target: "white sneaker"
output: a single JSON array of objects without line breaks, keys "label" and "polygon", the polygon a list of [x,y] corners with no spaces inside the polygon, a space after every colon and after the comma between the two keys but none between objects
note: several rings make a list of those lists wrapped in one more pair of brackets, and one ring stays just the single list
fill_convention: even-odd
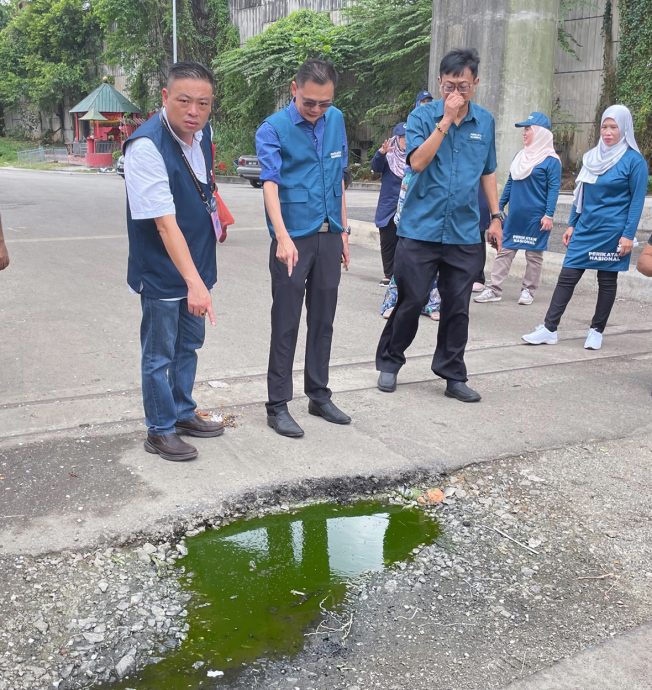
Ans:
[{"label": "white sneaker", "polygon": [[501,301],[502,297],[497,295],[491,288],[485,288],[481,293],[473,298],[474,302],[478,303],[482,303],[495,302]]},{"label": "white sneaker", "polygon": [[485,289],[485,285],[483,283],[477,282],[473,282],[472,292],[477,293],[482,291]]},{"label": "white sneaker", "polygon": [[534,298],[529,289],[525,288],[521,292],[518,301],[518,305],[529,305],[533,303]]},{"label": "white sneaker", "polygon": [[554,332],[548,330],[542,323],[531,333],[522,336],[522,340],[529,344],[536,345],[544,344],[555,345],[558,341],[558,335],[556,331]]},{"label": "white sneaker", "polygon": [[590,328],[588,332],[586,340],[584,346],[585,349],[593,350],[597,350],[601,349],[602,343],[603,335],[594,328]]}]

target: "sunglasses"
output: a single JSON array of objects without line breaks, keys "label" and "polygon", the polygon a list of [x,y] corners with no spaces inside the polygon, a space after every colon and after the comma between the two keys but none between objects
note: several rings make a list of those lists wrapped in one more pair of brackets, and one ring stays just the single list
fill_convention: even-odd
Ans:
[{"label": "sunglasses", "polygon": [[322,101],[317,101],[310,99],[301,98],[303,106],[309,109],[317,108],[325,110],[332,106],[333,104],[332,100]]}]

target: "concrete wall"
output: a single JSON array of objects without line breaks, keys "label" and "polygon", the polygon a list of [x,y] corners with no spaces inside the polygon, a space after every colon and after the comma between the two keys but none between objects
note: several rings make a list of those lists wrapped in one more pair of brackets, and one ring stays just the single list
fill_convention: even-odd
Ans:
[{"label": "concrete wall", "polygon": [[342,23],[341,10],[349,4],[351,0],[230,0],[229,4],[232,23],[237,26],[240,32],[240,40],[242,44],[252,37],[259,34],[276,21],[300,9],[309,9],[320,12],[329,12],[334,23]]},{"label": "concrete wall", "polygon": [[555,112],[553,121],[557,128],[564,131],[562,155],[566,164],[572,166],[581,160],[581,155],[597,141],[596,119],[606,71],[610,64],[605,65],[605,51],[614,67],[619,45],[618,1],[612,0],[612,35],[603,35],[603,28],[606,0],[593,0],[593,2],[581,4],[564,22],[564,29],[574,37],[578,44],[574,46],[577,58],[558,46],[555,61]]},{"label": "concrete wall", "polygon": [[493,113],[496,119],[496,141],[499,183],[504,182],[511,159],[521,146],[521,138],[512,123],[525,118],[533,109],[551,113],[553,93],[553,73],[558,15],[558,0],[434,0],[433,7],[432,37],[429,72],[429,85],[434,94],[438,94],[439,63],[444,54],[453,48],[473,47],[478,50],[481,60],[479,72],[480,81],[475,100]]}]

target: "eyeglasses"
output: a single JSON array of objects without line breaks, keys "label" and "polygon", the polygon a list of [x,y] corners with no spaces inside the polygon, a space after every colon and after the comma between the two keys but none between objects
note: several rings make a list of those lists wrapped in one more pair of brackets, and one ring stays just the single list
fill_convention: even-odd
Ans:
[{"label": "eyeglasses", "polygon": [[442,91],[446,94],[451,94],[457,90],[461,94],[466,94],[471,90],[472,84],[465,82],[457,83],[449,82],[445,82],[441,84]]},{"label": "eyeglasses", "polygon": [[323,101],[317,101],[310,99],[301,98],[303,106],[309,109],[318,108],[322,110],[326,110],[334,104],[331,100]]}]

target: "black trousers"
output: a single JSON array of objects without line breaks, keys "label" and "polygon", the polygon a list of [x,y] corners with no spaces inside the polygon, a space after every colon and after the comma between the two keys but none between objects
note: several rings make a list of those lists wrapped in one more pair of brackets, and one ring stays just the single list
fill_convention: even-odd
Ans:
[{"label": "black trousers", "polygon": [[[584,273],[584,269],[562,268],[544,320],[545,327],[551,331],[556,331],[577,284]],[[598,296],[594,315],[590,326],[601,333],[604,331],[616,298],[617,289],[618,271],[603,271],[597,270],[598,287]]]},{"label": "black trousers", "polygon": [[481,244],[463,245],[450,245],[415,240],[399,237],[395,256],[394,275],[398,290],[397,304],[386,324],[379,342],[376,355],[376,369],[382,372],[397,373],[406,360],[404,353],[412,342],[418,329],[421,308],[425,303],[433,280],[438,271],[438,288],[442,299],[436,347],[432,363],[432,372],[446,380],[467,381],[464,353],[468,337],[469,307],[473,283],[481,268],[483,259],[483,248]]},{"label": "black trousers", "polygon": [[381,254],[384,276],[389,278],[393,275],[394,269],[394,259],[396,247],[398,239],[396,232],[396,227],[393,217],[386,226],[379,228]]},{"label": "black trousers", "polygon": [[486,230],[481,230],[480,233],[481,237],[482,249],[482,265],[480,270],[478,274],[474,280],[474,282],[478,282],[484,285],[486,281],[486,277],[484,272],[484,268],[486,260],[486,243],[485,238]]},{"label": "black trousers", "polygon": [[328,387],[330,353],[339,282],[341,274],[341,260],[343,245],[341,235],[334,233],[320,233],[294,240],[300,258],[289,277],[287,266],[276,258],[277,242],[271,241],[269,262],[273,300],[271,312],[271,339],[267,379],[268,389],[267,411],[271,413],[287,408],[287,404],[293,397],[292,370],[303,303],[305,294],[307,318],[307,336],[304,375],[304,391],[309,398],[320,404],[329,401],[332,392]]}]

